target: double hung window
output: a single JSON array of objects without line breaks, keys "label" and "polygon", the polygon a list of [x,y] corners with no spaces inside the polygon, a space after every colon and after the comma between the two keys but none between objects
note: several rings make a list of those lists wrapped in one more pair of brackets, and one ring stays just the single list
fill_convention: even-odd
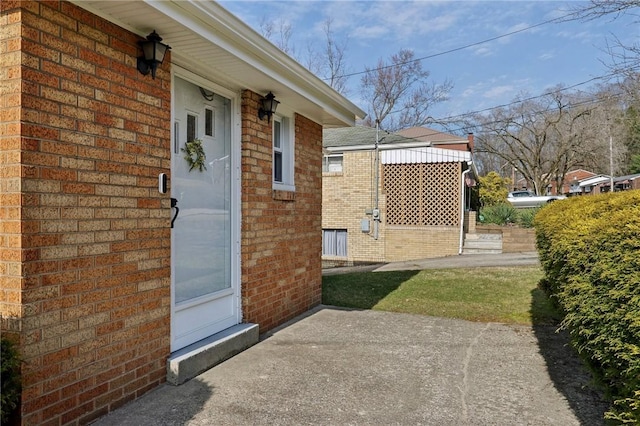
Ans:
[{"label": "double hung window", "polygon": [[273,186],[275,190],[295,191],[294,176],[294,148],[293,133],[292,129],[293,125],[293,121],[291,118],[278,115],[272,116],[273,134]]}]

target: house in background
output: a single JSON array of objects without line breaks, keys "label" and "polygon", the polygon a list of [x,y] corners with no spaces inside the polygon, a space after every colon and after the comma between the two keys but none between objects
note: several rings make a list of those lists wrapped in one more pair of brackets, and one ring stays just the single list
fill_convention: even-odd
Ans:
[{"label": "house in background", "polygon": [[559,194],[569,196],[580,195],[582,191],[579,183],[596,176],[595,173],[582,169],[578,169],[567,172],[565,175],[560,191],[558,192],[554,181],[548,189],[548,195],[557,195]]},{"label": "house in background", "polygon": [[622,191],[629,190],[640,189],[640,173],[616,177],[614,179],[614,191]]},{"label": "house in background", "polygon": [[583,180],[579,184],[583,194],[589,194],[594,195],[602,193],[610,192],[611,182],[613,179],[614,191],[622,191],[640,189],[640,174],[633,174],[629,175],[610,178],[612,177],[605,175],[597,175],[592,178]]},{"label": "house in background", "polygon": [[422,127],[412,127],[410,128],[398,131],[396,134],[416,141],[421,141],[427,143],[429,147],[471,152],[473,152],[474,148],[474,139],[472,134],[470,134],[465,138],[461,138],[458,136],[440,132],[433,129]]},{"label": "house in background", "polygon": [[[209,347],[228,341],[226,357],[257,341],[257,336],[321,302],[321,181],[323,128],[353,126],[362,111],[216,3],[208,1],[0,1],[0,330],[17,340],[23,361],[21,424],[86,424],[168,380],[178,384],[221,359],[207,358]],[[142,54],[141,41],[169,51],[158,68]],[[274,113],[269,104],[271,91],[279,102]]]},{"label": "house in background", "polygon": [[[583,182],[588,182],[592,179],[598,177],[595,173],[582,169],[576,169],[568,172],[565,175],[560,191],[557,190],[555,181],[550,182],[543,195],[564,195],[568,196],[581,195],[585,193],[585,186],[580,184]],[[514,188],[524,190],[528,190],[533,191],[529,184],[525,178],[518,178],[515,183]]]},{"label": "house in background", "polygon": [[376,129],[364,127],[324,129],[323,199],[322,204],[323,262],[325,266],[351,265],[361,263],[399,261],[459,254],[462,245],[465,223],[475,223],[475,213],[469,211],[469,188],[475,184],[475,174],[472,161],[473,135],[463,138],[444,134],[428,128],[415,128],[405,133],[419,137],[415,139],[399,134],[377,133]]}]

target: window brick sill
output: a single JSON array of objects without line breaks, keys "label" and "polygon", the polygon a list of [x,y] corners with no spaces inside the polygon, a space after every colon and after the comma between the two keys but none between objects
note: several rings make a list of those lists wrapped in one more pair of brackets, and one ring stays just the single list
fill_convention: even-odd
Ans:
[{"label": "window brick sill", "polygon": [[293,191],[277,190],[273,190],[273,198],[274,200],[287,201],[295,201],[295,192]]}]

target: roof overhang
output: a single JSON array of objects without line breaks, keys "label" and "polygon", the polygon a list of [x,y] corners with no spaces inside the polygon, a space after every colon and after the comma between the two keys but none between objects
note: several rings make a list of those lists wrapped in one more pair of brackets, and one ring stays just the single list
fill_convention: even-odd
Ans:
[{"label": "roof overhang", "polygon": [[608,182],[612,179],[611,178],[607,176],[599,176],[587,179],[580,182],[579,187],[581,187],[594,186],[603,183]]},{"label": "roof overhang", "polygon": [[365,112],[351,102],[221,6],[214,1],[182,0],[136,0],[122,1],[100,0],[70,0],[74,4],[145,38],[154,29],[163,37],[163,42],[171,46],[172,62],[204,78],[212,79],[215,83],[236,92],[246,88],[262,95],[272,91],[283,105],[326,127],[354,126],[356,119],[364,118]]},{"label": "roof overhang", "polygon": [[451,150],[429,147],[419,149],[398,149],[383,151],[381,153],[381,160],[382,164],[400,164],[441,163],[449,163],[453,162],[472,163],[472,156],[470,152],[464,151]]},{"label": "roof overhang", "polygon": [[[398,149],[403,149],[424,148],[430,146],[429,143],[422,142],[399,143],[378,144],[379,151]],[[362,145],[356,145],[334,146],[324,147],[324,150],[331,152],[358,151],[367,151],[376,149],[375,143],[372,144]]]}]

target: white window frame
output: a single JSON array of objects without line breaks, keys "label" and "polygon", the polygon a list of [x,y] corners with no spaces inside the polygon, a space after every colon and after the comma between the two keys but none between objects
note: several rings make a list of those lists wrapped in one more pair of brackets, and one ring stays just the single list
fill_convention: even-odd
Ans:
[{"label": "white window frame", "polygon": [[[325,154],[323,161],[323,173],[342,173],[344,165],[344,155],[341,153],[337,154]],[[338,157],[340,160],[340,170],[331,170],[331,166],[337,163],[331,164],[329,159],[337,159]]]},{"label": "white window frame", "polygon": [[[272,175],[273,189],[278,190],[291,191],[295,191],[294,173],[295,167],[295,158],[294,154],[295,150],[294,137],[294,121],[293,117],[287,116],[280,114],[274,114],[272,117],[272,143],[273,153],[272,158],[273,170]],[[282,181],[276,181],[275,170],[275,162],[276,152],[282,155]],[[279,139],[275,136],[278,128],[280,129]],[[278,139],[280,142],[280,147],[275,146]]]},{"label": "white window frame", "polygon": [[[345,229],[322,229],[322,256],[341,257],[348,257],[348,231]],[[329,245],[332,247],[327,247]]]}]

